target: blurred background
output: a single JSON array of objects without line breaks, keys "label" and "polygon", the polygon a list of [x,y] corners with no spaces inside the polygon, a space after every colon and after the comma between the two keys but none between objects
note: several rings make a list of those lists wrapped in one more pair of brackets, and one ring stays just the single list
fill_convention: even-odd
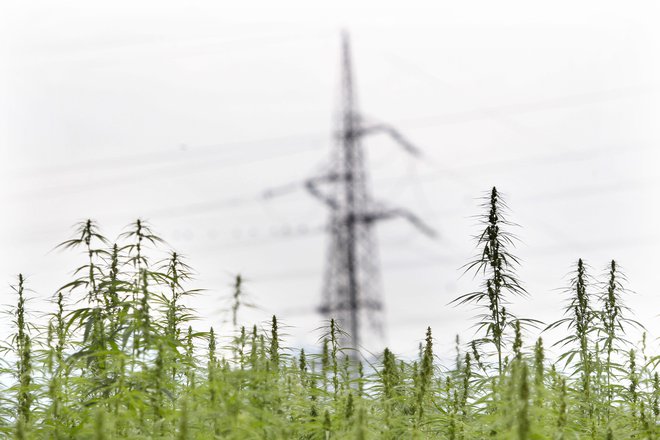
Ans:
[{"label": "blurred background", "polygon": [[[417,157],[407,153],[389,136],[377,135],[362,139],[372,197],[412,212],[437,232],[435,239],[424,235],[408,222],[392,219],[373,228],[382,276],[379,293],[384,305],[382,342],[403,356],[414,354],[427,326],[432,326],[443,356],[451,356],[454,334],[470,340],[473,309],[447,306],[454,297],[478,288],[480,282],[459,270],[477,252],[473,235],[481,231],[474,216],[483,213],[479,198],[495,184],[505,195],[520,243],[514,252],[523,261],[519,273],[531,297],[513,302],[516,313],[550,322],[560,318],[568,272],[580,256],[590,265],[592,275],[601,275],[613,257],[622,265],[634,293],[627,302],[654,336],[660,335],[660,274],[653,249],[660,247],[658,223],[660,193],[659,160],[660,7],[655,2],[565,1],[544,3],[520,1],[408,2],[368,1],[314,3],[305,1],[187,2],[160,1],[126,2],[3,2],[0,69],[1,224],[0,231],[0,304],[14,302],[9,286],[22,271],[34,292],[33,310],[48,310],[45,302],[84,259],[80,254],[50,250],[71,235],[72,224],[93,217],[111,239],[140,216],[198,272],[193,286],[208,289],[191,303],[201,314],[200,327],[230,328],[227,311],[234,275],[241,273],[253,308],[241,309],[239,320],[248,325],[267,321],[275,313],[287,327],[287,345],[306,346],[316,342],[329,236],[327,228],[329,210],[300,184],[326,170],[333,150],[341,105],[341,29],[350,31],[355,93],[361,114],[369,120],[391,124],[423,153]],[[279,189],[276,197],[263,197],[272,188]]]}]

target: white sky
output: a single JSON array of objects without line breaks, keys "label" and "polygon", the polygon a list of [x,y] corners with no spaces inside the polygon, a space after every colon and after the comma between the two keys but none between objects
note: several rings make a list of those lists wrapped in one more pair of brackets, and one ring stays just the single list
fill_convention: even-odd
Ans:
[{"label": "white sky", "polygon": [[[495,184],[506,194],[523,243],[516,252],[524,261],[520,274],[533,297],[516,303],[516,312],[551,322],[559,317],[562,304],[558,293],[572,264],[582,256],[598,275],[612,257],[621,262],[636,293],[628,302],[656,336],[660,335],[660,277],[652,250],[658,247],[659,153],[660,14],[655,2],[564,1],[316,2],[134,2],[3,2],[0,13],[0,114],[1,176],[0,278],[8,285],[20,271],[28,275],[36,297],[49,297],[79,261],[78,256],[47,251],[69,236],[71,224],[88,217],[96,218],[110,238],[138,216],[147,218],[172,247],[185,254],[198,273],[197,286],[210,290],[195,302],[209,322],[227,328],[219,314],[233,273],[245,274],[251,296],[261,309],[242,313],[244,323],[261,322],[274,313],[290,326],[290,345],[313,343],[320,318],[312,312],[319,301],[326,237],[313,231],[325,222],[325,209],[302,190],[267,202],[225,203],[235,198],[248,199],[263,190],[312,176],[329,154],[331,123],[338,104],[339,30],[346,27],[352,34],[359,100],[364,115],[394,124],[428,154],[424,162],[405,156],[387,138],[375,137],[366,142],[375,196],[413,210],[440,231],[441,239],[430,241],[399,221],[381,225],[378,230],[387,311],[388,343],[397,353],[413,353],[428,324],[447,353],[456,332],[469,339],[472,310],[447,307],[449,300],[479,285],[457,269],[472,256],[476,198]],[[13,303],[8,286],[0,291],[1,304]]]}]

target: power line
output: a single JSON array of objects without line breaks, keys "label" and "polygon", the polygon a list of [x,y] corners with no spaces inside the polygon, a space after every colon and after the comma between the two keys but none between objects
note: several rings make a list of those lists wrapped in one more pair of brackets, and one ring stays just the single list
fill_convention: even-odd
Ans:
[{"label": "power line", "polygon": [[[166,151],[151,151],[140,153],[78,161],[74,163],[56,165],[31,169],[27,168],[16,170],[15,174],[19,177],[25,175],[30,176],[34,174],[45,175],[55,175],[61,173],[69,174],[79,172],[100,171],[92,168],[118,168],[150,166],[160,163],[169,163],[174,162],[177,166],[182,159],[194,159],[198,157],[213,156],[218,154],[238,151],[243,152],[255,148],[286,144],[291,142],[322,143],[327,137],[320,132],[308,132],[284,136],[263,138],[192,146],[181,144],[177,150],[172,150],[170,146]],[[307,143],[306,148],[311,147]]]},{"label": "power line", "polygon": [[[487,118],[499,113],[512,114],[524,114],[529,112],[570,107],[584,104],[622,99],[629,96],[638,96],[649,90],[651,85],[590,92],[534,102],[485,107],[459,112],[455,112],[432,116],[402,119],[399,123],[411,124],[416,127],[428,127],[450,123],[467,122]],[[144,153],[111,157],[100,160],[96,159],[78,162],[70,164],[45,167],[31,170],[25,169],[17,171],[17,175],[43,174],[58,173],[70,173],[82,170],[87,172],[90,168],[99,167],[119,167],[149,165],[159,161],[181,161],[180,152],[174,151],[160,152],[152,151]],[[322,132],[307,132],[293,135],[234,142],[219,143],[186,148],[186,155],[199,154],[216,154],[227,148],[233,147],[243,149],[268,143],[282,143],[291,141],[302,140],[320,141],[326,139],[326,134]]]},{"label": "power line", "polygon": [[[176,207],[168,208],[157,212],[173,217],[184,216],[190,213],[198,213],[236,207],[263,201],[270,198],[288,194],[303,188],[304,181],[288,183],[265,191],[239,197],[229,198],[216,201],[195,203]],[[446,172],[462,170],[470,168],[479,168],[496,166],[497,168],[505,167],[497,171],[522,164],[533,162],[540,165],[547,165],[548,163],[584,159],[598,150],[594,149],[583,155],[574,155],[569,153],[525,158],[486,164],[471,165],[463,167],[443,168],[434,173],[416,177],[418,181],[432,181],[443,177]],[[625,190],[637,188],[650,182],[650,180],[631,180],[624,182],[619,182],[582,186],[530,196],[526,199],[532,202],[538,202],[557,197],[582,197],[600,193],[604,190]],[[375,179],[376,182],[397,179],[398,178],[389,178]],[[645,147],[638,150],[653,148]]]},{"label": "power line", "polygon": [[[656,247],[660,240],[660,236],[644,235],[620,239],[604,240],[582,243],[580,249],[576,250],[577,253],[604,249],[614,247],[621,249],[626,248]],[[421,259],[416,259],[392,261],[384,261],[383,266],[389,271],[402,271],[422,269],[440,263],[453,263],[460,264],[461,260],[457,257],[440,255],[435,257],[429,257]],[[258,282],[280,280],[310,278],[315,278],[319,276],[319,270],[311,268],[302,268],[300,269],[262,274],[250,274],[251,281]],[[523,253],[527,256],[540,256],[555,255],[567,252],[565,248],[560,245],[542,247]]]},{"label": "power line", "polygon": [[[657,90],[657,83],[639,85],[622,87],[596,91],[591,91],[565,96],[524,103],[515,103],[486,107],[449,114],[439,118],[432,116],[424,118],[419,118],[408,120],[412,122],[416,121],[420,122],[436,120],[462,122],[477,119],[493,119],[516,131],[520,131],[523,127],[504,117],[508,115],[512,115],[592,104],[599,102],[604,102],[636,96],[643,96],[648,94],[649,90]],[[395,54],[389,53],[389,59],[397,64],[405,67],[432,82],[441,84],[456,91],[456,85],[443,80],[439,76],[424,69],[407,59]]]},{"label": "power line", "polygon": [[37,191],[20,194],[13,194],[14,198],[24,199],[27,197],[38,198],[62,196],[66,194],[88,191],[105,187],[117,187],[124,186],[149,179],[170,179],[185,176],[193,173],[198,173],[202,170],[214,171],[218,169],[226,168],[230,167],[234,168],[271,160],[278,159],[320,150],[323,147],[315,146],[295,149],[264,157],[260,157],[232,163],[213,161],[205,161],[193,166],[188,165],[185,169],[180,166],[170,169],[158,169],[136,173],[131,176],[126,176],[119,178],[116,176],[111,176],[82,184],[74,184],[46,187],[42,187]]},{"label": "power line", "polygon": [[[269,156],[231,163],[225,163],[219,164],[214,161],[205,161],[191,167],[183,168],[179,162],[174,170],[158,169],[119,179],[115,176],[91,182],[87,182],[83,185],[75,184],[42,188],[37,192],[12,195],[17,198],[24,199],[28,197],[51,197],[61,195],[67,191],[71,193],[91,190],[106,186],[125,185],[150,178],[155,179],[163,179],[183,176],[206,169],[213,170],[220,168],[243,166],[315,151],[320,151],[325,145],[294,149]],[[575,149],[568,151],[527,156],[466,165],[455,167],[445,167],[435,166],[439,172],[420,176],[420,180],[434,180],[440,177],[449,177],[462,183],[466,183],[457,172],[461,170],[491,168],[499,171],[524,164],[547,165],[566,161],[589,160],[601,155],[609,153],[627,154],[657,148],[656,145],[643,145],[621,147],[617,146],[596,147],[587,149]],[[435,165],[435,161],[424,155],[426,163]],[[301,139],[296,136],[292,136],[288,139]],[[142,157],[146,160],[150,155]],[[272,196],[279,195],[274,192]]]},{"label": "power line", "polygon": [[[194,203],[155,210],[150,212],[148,217],[158,216],[162,218],[175,218],[233,208],[258,203],[268,199],[278,192],[287,193],[302,188],[303,182],[292,182],[270,191],[266,191],[214,201]],[[612,192],[624,192],[633,191],[659,181],[651,179],[630,179],[624,181],[585,185],[529,195],[518,199],[533,204],[545,203],[549,200],[564,200],[598,196],[603,196]],[[265,237],[261,236],[253,241],[245,241],[241,242],[229,241],[215,245],[222,249],[246,246],[256,246],[289,240],[299,235],[306,237],[310,235],[320,235],[327,231],[327,225],[302,225],[298,224],[288,228],[293,233]],[[425,215],[435,218],[459,212],[457,209],[426,209]],[[29,237],[22,238],[22,242],[35,242],[43,240],[37,231],[33,231]],[[551,226],[546,222],[545,228],[549,230]],[[557,229],[553,227],[553,234],[559,233]],[[48,231],[54,235],[57,231]],[[542,224],[537,220],[534,224]],[[297,231],[303,231],[300,235]]]}]

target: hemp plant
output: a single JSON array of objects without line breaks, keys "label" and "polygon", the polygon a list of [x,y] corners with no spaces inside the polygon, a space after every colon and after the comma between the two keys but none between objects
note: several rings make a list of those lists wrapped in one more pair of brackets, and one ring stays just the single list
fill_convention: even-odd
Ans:
[{"label": "hemp plant", "polygon": [[631,310],[624,304],[622,296],[628,292],[624,285],[625,277],[620,271],[619,266],[613,259],[608,266],[607,281],[603,283],[599,297],[602,308],[598,315],[600,324],[597,328],[599,339],[603,346],[606,358],[605,362],[606,392],[608,407],[611,405],[613,397],[612,385],[616,369],[620,368],[619,363],[613,361],[612,356],[622,352],[630,343],[626,338],[626,331],[631,327],[643,329],[642,324],[637,321],[626,316]]},{"label": "hemp plant", "polygon": [[[429,327],[425,340],[400,355],[386,348],[381,356],[343,347],[349,338],[332,319],[319,328],[319,343],[289,348],[281,317],[273,315],[269,326],[241,325],[236,314],[246,305],[243,278],[236,277],[232,297],[223,311],[232,318],[225,326],[196,328],[195,312],[186,298],[202,291],[190,287],[193,273],[178,253],[168,249],[143,220],[135,222],[114,242],[106,240],[93,220],[79,223],[74,236],[59,248],[81,251],[81,263],[64,286],[42,294],[53,297],[48,310],[40,316],[28,313],[28,301],[41,293],[28,291],[23,275],[6,292],[11,299],[4,327],[11,329],[0,338],[0,438],[24,440],[241,439],[303,440],[366,439],[527,440],[660,439],[660,357],[649,352],[655,339],[644,336],[638,349],[628,342],[632,328],[637,326],[625,304],[625,281],[617,262],[610,262],[603,280],[594,283],[581,259],[572,274],[564,316],[548,327],[569,332],[554,344],[561,353],[543,349],[554,342],[549,334],[528,346],[525,326],[539,321],[518,319],[509,311],[512,298],[527,294],[514,273],[519,261],[508,251],[514,244],[500,194],[493,188],[485,203],[487,213],[482,217],[483,231],[476,237],[480,253],[465,269],[483,276],[482,290],[457,298],[456,303],[478,305],[482,310],[477,326],[483,334],[464,345],[456,338],[456,352],[433,339]],[[444,327],[435,336],[452,334]]]},{"label": "hemp plant", "polygon": [[527,292],[516,275],[516,270],[520,263],[519,259],[508,250],[515,245],[516,237],[505,228],[518,226],[506,219],[507,206],[497,189],[493,187],[488,196],[484,197],[482,206],[487,212],[480,217],[480,223],[485,229],[475,237],[480,253],[464,266],[465,272],[473,272],[475,276],[481,274],[485,279],[480,290],[462,295],[452,301],[453,305],[471,304],[484,308],[484,313],[477,316],[478,321],[476,325],[478,331],[485,331],[485,336],[475,341],[478,345],[493,344],[497,358],[497,372],[500,376],[503,372],[506,334],[514,321],[519,321],[525,324],[533,324],[538,321],[516,318],[508,308],[511,296],[526,296]]}]

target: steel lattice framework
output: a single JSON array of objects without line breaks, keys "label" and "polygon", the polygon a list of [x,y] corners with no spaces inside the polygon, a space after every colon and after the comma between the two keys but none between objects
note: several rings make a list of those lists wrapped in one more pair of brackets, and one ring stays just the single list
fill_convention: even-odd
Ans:
[{"label": "steel lattice framework", "polygon": [[383,132],[389,135],[409,153],[419,156],[420,152],[395,129],[387,124],[367,124],[359,112],[355,93],[349,36],[345,31],[342,35],[341,74],[341,111],[330,161],[327,172],[306,181],[306,189],[329,208],[329,243],[324,281],[322,303],[320,310],[326,317],[336,319],[340,327],[348,332],[349,340],[344,342],[357,353],[362,343],[361,339],[367,329],[363,323],[369,323],[370,336],[383,335],[383,307],[379,260],[373,226],[379,221],[396,217],[405,218],[424,233],[433,237],[434,231],[413,214],[405,209],[390,207],[372,198],[361,138],[375,132]]}]

